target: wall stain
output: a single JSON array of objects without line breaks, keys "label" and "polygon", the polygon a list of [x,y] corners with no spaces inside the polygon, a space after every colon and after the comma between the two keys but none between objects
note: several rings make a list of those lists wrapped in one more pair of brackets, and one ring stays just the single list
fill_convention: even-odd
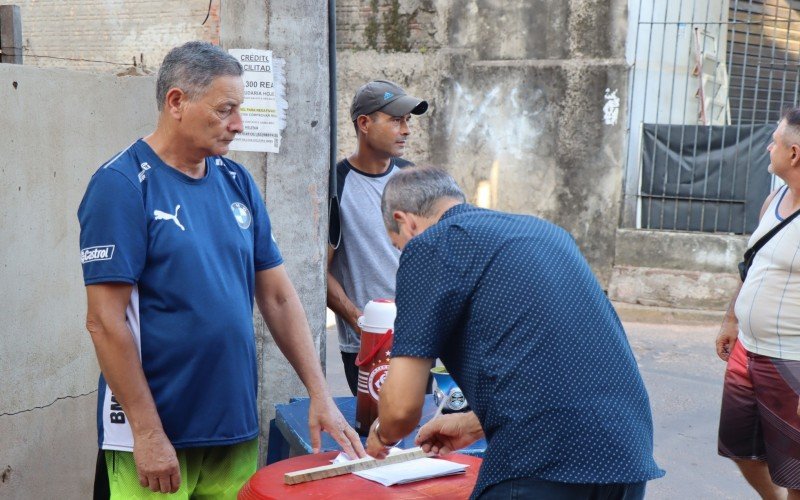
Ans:
[{"label": "wall stain", "polygon": [[449,137],[460,145],[477,140],[492,151],[495,159],[504,154],[521,160],[534,147],[542,132],[535,119],[544,109],[546,105],[544,94],[540,89],[525,89],[521,91],[516,86],[510,89],[504,88],[498,85],[485,93],[475,92],[464,88],[456,81],[454,87],[453,111],[447,129]]},{"label": "wall stain", "polygon": [[364,30],[365,42],[368,48],[376,50],[378,49],[378,39],[379,25],[377,16],[378,12],[378,0],[371,0],[370,5],[371,15]]},{"label": "wall stain", "polygon": [[[416,11],[410,14],[400,14],[400,0],[390,0],[381,7],[378,0],[370,0],[370,15],[363,32],[366,45],[368,49],[387,52],[407,52],[411,51],[410,32],[410,25],[416,16]],[[379,34],[383,34],[382,47],[379,47]],[[379,11],[383,11],[380,22],[378,19]]]},{"label": "wall stain", "polygon": [[408,52],[410,49],[410,41],[409,16],[404,16],[399,13],[399,0],[391,0],[390,7],[388,11],[383,14],[383,24],[386,48],[387,51],[402,52]]}]

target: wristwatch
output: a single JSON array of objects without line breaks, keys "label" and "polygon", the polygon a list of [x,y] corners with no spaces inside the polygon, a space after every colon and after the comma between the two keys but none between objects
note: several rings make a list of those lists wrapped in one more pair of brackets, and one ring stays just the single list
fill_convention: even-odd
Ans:
[{"label": "wristwatch", "polygon": [[403,440],[401,437],[397,442],[393,443],[386,443],[379,433],[380,422],[376,420],[375,430],[375,435],[380,444],[384,446],[389,448],[398,446]]}]

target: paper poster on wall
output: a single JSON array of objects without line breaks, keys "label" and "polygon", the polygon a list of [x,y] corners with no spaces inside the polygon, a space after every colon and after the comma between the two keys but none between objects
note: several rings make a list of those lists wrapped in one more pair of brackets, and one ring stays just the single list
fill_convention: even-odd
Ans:
[{"label": "paper poster on wall", "polygon": [[253,49],[229,49],[228,52],[240,62],[244,69],[244,99],[241,109],[244,128],[230,145],[230,150],[257,152],[279,152],[281,140],[281,131],[285,126],[285,114],[287,103],[284,97],[285,80],[283,74],[283,60],[273,57],[272,51]]}]

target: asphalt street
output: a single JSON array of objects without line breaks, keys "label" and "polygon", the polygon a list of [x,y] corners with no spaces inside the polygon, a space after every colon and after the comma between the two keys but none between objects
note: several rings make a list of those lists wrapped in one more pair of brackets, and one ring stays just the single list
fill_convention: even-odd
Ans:
[{"label": "asphalt street", "polygon": [[[654,422],[656,462],[667,471],[666,477],[649,483],[646,498],[651,499],[753,499],[759,498],[750,488],[733,463],[717,455],[716,438],[724,364],[714,353],[714,340],[717,330],[717,324],[678,325],[625,322],[625,327],[650,396]],[[350,395],[344,376],[339,354],[335,328],[328,328],[327,374],[334,396]]]}]

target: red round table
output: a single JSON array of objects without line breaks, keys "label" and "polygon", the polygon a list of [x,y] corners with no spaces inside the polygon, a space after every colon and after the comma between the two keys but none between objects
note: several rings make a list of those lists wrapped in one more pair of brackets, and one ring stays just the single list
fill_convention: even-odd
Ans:
[{"label": "red round table", "polygon": [[304,498],[323,500],[328,499],[399,499],[407,500],[422,499],[463,500],[469,497],[475,485],[481,463],[481,458],[458,454],[451,454],[444,457],[449,461],[470,465],[466,469],[466,473],[387,487],[352,474],[348,474],[294,485],[284,485],[284,474],[313,467],[328,465],[339,452],[333,451],[319,454],[304,455],[276,462],[257,471],[242,488],[238,496],[238,500],[278,500]]}]

